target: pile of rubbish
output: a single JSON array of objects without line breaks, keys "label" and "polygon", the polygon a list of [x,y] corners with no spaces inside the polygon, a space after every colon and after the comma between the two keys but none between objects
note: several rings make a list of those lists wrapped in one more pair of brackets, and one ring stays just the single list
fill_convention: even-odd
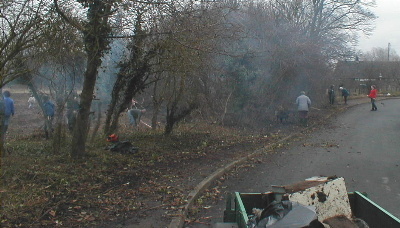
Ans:
[{"label": "pile of rubbish", "polygon": [[118,135],[114,134],[112,134],[108,136],[106,140],[111,143],[111,145],[106,147],[106,150],[110,150],[112,152],[116,152],[124,154],[134,154],[138,152],[139,148],[132,145],[132,143],[128,141],[119,141],[119,139]]},{"label": "pile of rubbish", "polygon": [[344,180],[344,178],[332,177],[313,177],[292,185],[282,186],[271,186],[275,195],[275,200],[264,208],[253,208],[252,213],[249,217],[247,228],[298,228],[302,227],[317,228],[368,228],[368,226],[362,219],[353,218],[347,191]]},{"label": "pile of rubbish", "polygon": [[112,152],[116,152],[124,154],[134,154],[138,152],[139,148],[134,146],[128,141],[117,141],[119,142],[115,142],[106,148]]}]

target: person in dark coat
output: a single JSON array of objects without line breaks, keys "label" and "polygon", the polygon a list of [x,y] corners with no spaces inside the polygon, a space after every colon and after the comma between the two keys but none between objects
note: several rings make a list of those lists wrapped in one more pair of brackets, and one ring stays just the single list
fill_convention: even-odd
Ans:
[{"label": "person in dark coat", "polygon": [[341,91],[344,102],[344,104],[347,104],[347,99],[350,94],[348,90],[346,88],[342,87],[339,88]]},{"label": "person in dark coat", "polygon": [[77,95],[76,95],[67,101],[66,109],[67,109],[66,113],[67,121],[68,128],[70,132],[72,132],[74,128],[76,121],[77,115],[80,108],[78,97]]},{"label": "person in dark coat", "polygon": [[8,90],[7,90],[3,92],[4,106],[4,114],[3,127],[2,132],[4,137],[6,133],[7,132],[10,121],[11,116],[14,116],[14,111],[15,113],[14,106],[14,100],[10,98],[11,94]]},{"label": "person in dark coat", "polygon": [[45,117],[45,124],[44,128],[46,137],[46,139],[48,139],[50,134],[53,132],[53,121],[55,113],[55,106],[53,102],[51,101],[50,100],[48,96],[44,96],[43,99],[43,109]]}]

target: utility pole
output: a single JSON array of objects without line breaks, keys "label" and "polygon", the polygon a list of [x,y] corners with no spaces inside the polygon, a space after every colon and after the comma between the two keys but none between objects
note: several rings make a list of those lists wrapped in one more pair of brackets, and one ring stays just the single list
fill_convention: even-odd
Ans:
[{"label": "utility pole", "polygon": [[388,60],[389,62],[390,52],[390,48],[391,44],[389,42],[388,45]]}]

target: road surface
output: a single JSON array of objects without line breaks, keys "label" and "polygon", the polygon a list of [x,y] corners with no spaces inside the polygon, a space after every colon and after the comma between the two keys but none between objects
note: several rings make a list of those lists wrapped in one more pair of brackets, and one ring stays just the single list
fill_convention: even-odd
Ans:
[{"label": "road surface", "polygon": [[[229,176],[220,189],[225,192],[262,192],[269,191],[271,185],[285,185],[301,181],[309,177],[321,175],[344,177],[348,191],[359,191],[368,193],[369,198],[400,219],[400,99],[378,101],[378,111],[370,111],[370,104],[364,104],[353,107],[336,117],[329,126],[303,137],[292,143],[286,148],[264,157],[262,162],[254,163],[241,170]],[[223,198],[216,205],[212,204],[210,209],[202,210],[200,216],[204,219],[185,227],[209,227],[216,222],[221,222],[225,203]]]}]

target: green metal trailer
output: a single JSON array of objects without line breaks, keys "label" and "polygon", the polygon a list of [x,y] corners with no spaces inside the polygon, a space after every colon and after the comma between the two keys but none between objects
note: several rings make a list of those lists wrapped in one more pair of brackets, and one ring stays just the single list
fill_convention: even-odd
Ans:
[{"label": "green metal trailer", "polygon": [[[216,228],[232,228],[236,227],[241,228],[247,228],[248,215],[252,213],[252,208],[264,208],[276,199],[273,192],[261,193],[243,193],[235,192],[234,195],[228,195],[227,200],[227,206],[224,212],[224,222],[215,225]],[[354,217],[362,219],[368,224],[370,228],[400,228],[400,220],[371,200],[367,196],[365,193],[356,192],[348,193],[352,213]]]}]

